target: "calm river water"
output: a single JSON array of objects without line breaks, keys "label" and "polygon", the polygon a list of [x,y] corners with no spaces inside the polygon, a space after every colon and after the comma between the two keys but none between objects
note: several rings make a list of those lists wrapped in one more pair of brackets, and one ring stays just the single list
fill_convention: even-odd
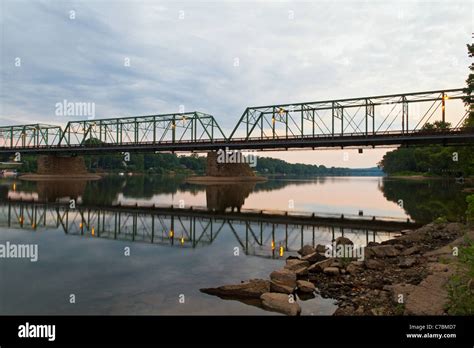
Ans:
[{"label": "calm river water", "polygon": [[[215,219],[176,213],[151,214],[152,208],[128,210],[116,206],[170,206],[213,210],[217,212],[260,210],[316,213],[325,216],[372,216],[393,218],[396,222],[408,219],[422,224],[442,215],[453,220],[463,216],[465,209],[464,185],[442,180],[395,180],[379,177],[276,178],[264,183],[204,186],[187,184],[182,178],[151,176],[111,176],[95,182],[28,182],[17,180],[0,180],[0,243],[38,244],[38,261],[9,258],[0,259],[0,314],[189,314],[278,315],[238,301],[223,300],[200,292],[200,288],[231,284],[253,278],[267,278],[272,271],[283,266],[287,256],[292,255],[304,244],[326,244],[343,234],[362,246],[371,240],[379,241],[392,237],[396,232],[384,230],[318,225],[309,226],[280,222]],[[336,308],[332,300],[317,297],[300,302],[304,315],[330,315]],[[67,209],[70,199],[75,199],[76,208]]]}]

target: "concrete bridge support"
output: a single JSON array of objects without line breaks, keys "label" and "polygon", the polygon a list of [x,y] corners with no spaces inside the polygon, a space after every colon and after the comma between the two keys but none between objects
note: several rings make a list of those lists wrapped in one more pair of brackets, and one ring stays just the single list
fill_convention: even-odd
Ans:
[{"label": "concrete bridge support", "polygon": [[42,175],[57,175],[68,176],[87,175],[88,173],[85,164],[84,158],[81,156],[66,156],[44,155],[39,155],[37,161],[37,174]]},{"label": "concrete bridge support", "polygon": [[[232,158],[228,158],[215,152],[208,152],[207,159],[206,176],[219,177],[254,177],[256,176],[252,169],[248,163],[228,163],[233,161]],[[240,162],[244,162],[241,159]]]}]

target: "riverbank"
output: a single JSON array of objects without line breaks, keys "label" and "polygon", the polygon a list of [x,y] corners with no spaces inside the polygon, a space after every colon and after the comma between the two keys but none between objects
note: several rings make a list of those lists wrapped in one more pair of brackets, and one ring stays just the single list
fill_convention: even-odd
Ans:
[{"label": "riverbank", "polygon": [[[434,315],[453,314],[452,307],[457,301],[451,290],[453,279],[462,279],[470,292],[474,282],[465,275],[465,266],[458,260],[459,251],[474,241],[474,229],[458,223],[432,223],[415,230],[403,230],[398,237],[379,243],[372,242],[363,249],[363,257],[356,260],[348,258],[328,258],[324,255],[327,247],[320,245],[315,248],[306,244],[299,252],[299,257],[290,256],[286,261],[284,268],[270,273],[270,280],[251,280],[240,284],[200,290],[206,293],[228,299],[247,300],[251,299],[264,309],[275,311],[289,315],[298,315],[301,311],[300,303],[318,293],[321,297],[335,299],[338,308],[333,315]],[[354,244],[348,238],[340,237],[335,240],[336,245],[352,249]]]},{"label": "riverbank", "polygon": [[88,174],[66,175],[53,175],[31,174],[25,174],[18,177],[20,180],[31,181],[60,181],[77,180],[81,180],[81,181],[85,180],[90,181],[95,180],[99,180],[102,178],[100,175],[87,173]]}]

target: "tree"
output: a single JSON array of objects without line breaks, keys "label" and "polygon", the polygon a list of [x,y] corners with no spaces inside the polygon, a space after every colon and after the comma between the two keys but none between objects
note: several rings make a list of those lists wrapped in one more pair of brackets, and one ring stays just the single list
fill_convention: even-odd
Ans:
[{"label": "tree", "polygon": [[[470,72],[468,77],[466,81],[467,85],[468,86],[464,89],[464,93],[466,93],[466,97],[463,100],[469,111],[468,117],[466,119],[463,126],[470,127],[474,127],[474,106],[473,101],[474,79],[474,63],[471,63],[469,68]],[[474,58],[474,44],[468,44],[467,46],[468,50],[468,54],[470,58]]]}]

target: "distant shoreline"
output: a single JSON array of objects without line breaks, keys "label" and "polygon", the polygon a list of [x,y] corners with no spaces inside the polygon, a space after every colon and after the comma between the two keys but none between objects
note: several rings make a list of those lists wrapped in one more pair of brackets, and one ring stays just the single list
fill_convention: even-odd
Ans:
[{"label": "distant shoreline", "polygon": [[269,180],[265,177],[259,176],[234,176],[228,177],[206,176],[191,176],[185,179],[187,183],[198,184],[210,184],[223,183],[227,184],[231,183],[254,182],[263,182]]}]

